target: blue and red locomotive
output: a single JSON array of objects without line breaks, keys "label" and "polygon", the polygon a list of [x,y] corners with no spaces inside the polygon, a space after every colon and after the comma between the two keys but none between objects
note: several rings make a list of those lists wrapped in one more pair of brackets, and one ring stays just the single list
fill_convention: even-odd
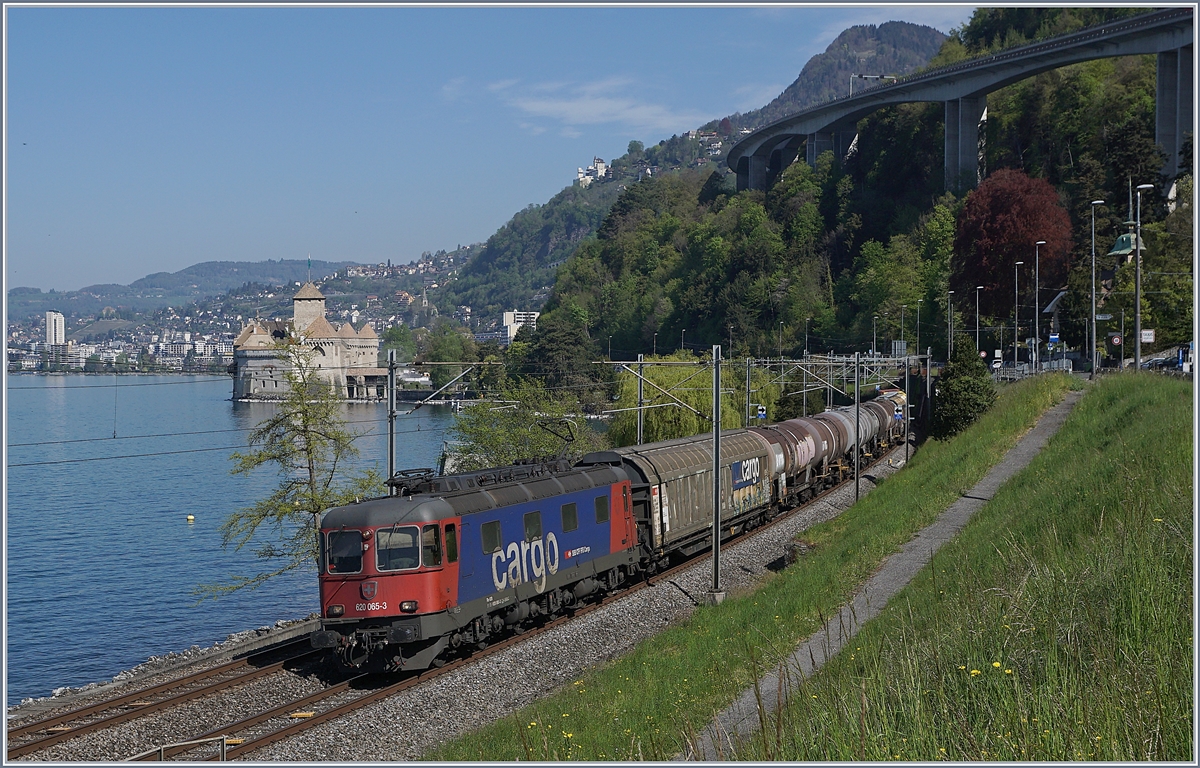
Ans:
[{"label": "blue and red locomotive", "polygon": [[[711,434],[590,454],[572,466],[564,459],[441,476],[420,469],[400,473],[389,482],[397,494],[328,510],[320,524],[320,596],[323,626],[310,636],[314,647],[332,649],[346,666],[401,670],[421,670],[574,608],[578,604],[666,566],[673,555],[690,555],[711,545],[712,501]],[[722,433],[721,529],[723,538],[761,524],[791,506],[846,477],[857,449],[867,458],[902,436],[903,392],[889,391],[862,405],[856,424],[852,409],[836,409],[810,417]]]}]

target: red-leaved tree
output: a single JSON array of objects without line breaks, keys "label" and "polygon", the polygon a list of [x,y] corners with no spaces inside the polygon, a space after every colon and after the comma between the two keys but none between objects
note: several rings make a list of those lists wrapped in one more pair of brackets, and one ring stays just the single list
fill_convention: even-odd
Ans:
[{"label": "red-leaved tree", "polygon": [[1056,291],[1066,285],[1072,247],[1070,219],[1055,190],[1049,183],[1016,170],[1003,169],[995,172],[967,197],[958,218],[951,267],[950,286],[955,291],[959,306],[973,305],[975,286],[983,286],[979,299],[981,313],[994,317],[1008,317],[1012,314],[1014,298],[1013,287],[1014,264],[1021,260],[1020,285],[1022,312],[1031,304],[1035,266],[1035,243],[1040,240],[1047,243],[1037,248],[1040,264],[1041,305],[1048,303]]}]

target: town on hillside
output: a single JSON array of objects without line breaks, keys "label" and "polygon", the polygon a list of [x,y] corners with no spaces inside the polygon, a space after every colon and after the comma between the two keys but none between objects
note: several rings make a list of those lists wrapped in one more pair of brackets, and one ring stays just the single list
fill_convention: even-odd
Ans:
[{"label": "town on hillside", "polygon": [[[8,372],[167,373],[209,373],[230,375],[234,379],[233,396],[237,399],[271,399],[279,395],[280,376],[274,367],[274,378],[265,375],[264,357],[274,357],[274,342],[290,336],[320,351],[327,361],[337,360],[328,377],[342,395],[353,400],[382,398],[386,356],[383,337],[403,327],[411,334],[426,332],[441,318],[431,296],[452,280],[477,244],[449,252],[426,253],[412,263],[395,265],[390,262],[352,265],[314,281],[271,286],[252,284],[182,306],[166,306],[143,316],[124,307],[106,307],[99,313],[71,313],[69,298],[61,308],[10,321],[7,340]],[[525,324],[535,329],[539,312],[517,309],[478,319],[466,305],[456,307],[449,320],[454,329],[478,343],[506,347]],[[430,376],[405,367],[398,373],[403,387],[429,388]]]}]

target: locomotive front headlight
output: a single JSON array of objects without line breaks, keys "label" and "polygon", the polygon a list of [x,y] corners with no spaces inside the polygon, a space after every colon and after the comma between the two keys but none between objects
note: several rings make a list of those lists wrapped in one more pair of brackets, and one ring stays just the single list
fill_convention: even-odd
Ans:
[{"label": "locomotive front headlight", "polygon": [[400,611],[404,613],[415,613],[418,609],[418,602],[413,600],[405,601],[400,603]]},{"label": "locomotive front headlight", "polygon": [[327,617],[334,618],[344,615],[345,609],[343,605],[335,604],[329,606],[326,613]]}]

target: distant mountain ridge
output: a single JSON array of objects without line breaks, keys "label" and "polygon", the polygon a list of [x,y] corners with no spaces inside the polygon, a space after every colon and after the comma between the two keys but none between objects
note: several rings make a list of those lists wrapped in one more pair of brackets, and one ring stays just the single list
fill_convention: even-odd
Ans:
[{"label": "distant mountain ridge", "polygon": [[[128,285],[112,284],[96,284],[72,291],[46,293],[37,288],[15,287],[8,291],[8,308],[10,317],[19,317],[29,313],[53,309],[95,314],[106,306],[122,306],[135,310],[153,309],[167,305],[179,305],[195,299],[218,295],[248,283],[279,285],[305,280],[310,273],[308,260],[268,260],[260,262],[234,261],[212,261],[196,264],[175,272],[157,272],[139,279]],[[313,279],[320,279],[357,262],[312,260],[311,273]]]}]

